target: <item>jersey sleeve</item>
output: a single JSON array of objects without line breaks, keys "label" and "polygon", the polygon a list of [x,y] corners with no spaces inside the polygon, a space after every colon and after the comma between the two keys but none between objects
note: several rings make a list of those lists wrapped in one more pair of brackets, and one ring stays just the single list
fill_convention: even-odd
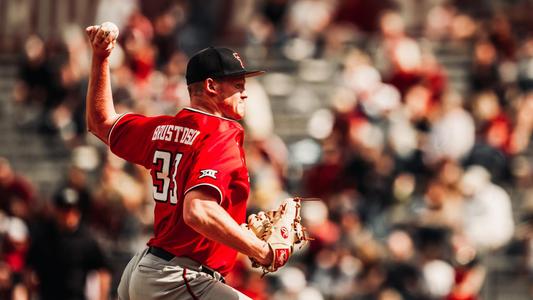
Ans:
[{"label": "jersey sleeve", "polygon": [[224,199],[228,190],[231,181],[243,164],[243,158],[240,147],[237,142],[239,132],[233,131],[228,131],[219,136],[208,138],[198,150],[195,155],[195,159],[185,185],[184,194],[195,188],[202,186],[207,186],[216,189],[220,195],[219,204]]},{"label": "jersey sleeve", "polygon": [[126,160],[149,168],[147,162],[147,158],[149,155],[151,140],[154,127],[153,117],[148,117],[141,115],[128,113],[119,117],[109,132],[108,140],[110,149],[116,155]]}]

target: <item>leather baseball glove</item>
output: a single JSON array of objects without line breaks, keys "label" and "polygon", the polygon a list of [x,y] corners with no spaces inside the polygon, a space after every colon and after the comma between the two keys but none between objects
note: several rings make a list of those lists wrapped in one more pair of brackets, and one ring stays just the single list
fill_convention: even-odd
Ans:
[{"label": "leather baseball glove", "polygon": [[284,200],[277,210],[253,214],[248,217],[248,223],[243,225],[253,232],[257,237],[267,242],[273,252],[273,259],[270,265],[261,265],[251,257],[252,267],[262,268],[264,274],[277,271],[281,267],[285,265],[293,252],[294,245],[299,244],[305,241],[311,240],[307,235],[305,228],[302,226],[300,214],[301,204],[301,198],[289,198]]}]

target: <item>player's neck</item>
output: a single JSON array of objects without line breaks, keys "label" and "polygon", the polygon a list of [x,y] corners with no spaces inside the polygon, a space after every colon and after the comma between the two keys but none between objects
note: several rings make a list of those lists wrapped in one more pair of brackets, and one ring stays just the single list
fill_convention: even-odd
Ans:
[{"label": "player's neck", "polygon": [[218,108],[218,107],[214,102],[210,101],[195,101],[195,99],[192,99],[191,103],[191,107],[198,110],[211,114],[216,116],[223,117],[223,115]]}]

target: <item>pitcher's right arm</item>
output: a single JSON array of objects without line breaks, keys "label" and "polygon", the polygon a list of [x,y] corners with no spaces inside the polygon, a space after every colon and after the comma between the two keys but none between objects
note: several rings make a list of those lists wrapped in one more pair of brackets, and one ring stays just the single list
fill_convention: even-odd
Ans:
[{"label": "pitcher's right arm", "polygon": [[92,49],[92,57],[88,88],[86,99],[86,120],[88,130],[105,143],[109,145],[108,137],[108,133],[119,115],[116,113],[113,102],[110,77],[109,58],[116,42],[116,36],[109,38],[109,31],[101,26],[89,26],[86,30]]}]

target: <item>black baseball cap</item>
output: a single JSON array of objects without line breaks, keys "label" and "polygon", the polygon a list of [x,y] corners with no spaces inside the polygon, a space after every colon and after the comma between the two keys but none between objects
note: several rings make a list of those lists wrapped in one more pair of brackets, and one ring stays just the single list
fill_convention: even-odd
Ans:
[{"label": "black baseball cap", "polygon": [[193,83],[202,81],[208,78],[218,78],[242,76],[249,77],[260,75],[266,72],[257,70],[246,70],[239,53],[229,48],[215,47],[209,47],[198,52],[192,56],[187,65],[186,78],[188,85]]},{"label": "black baseball cap", "polygon": [[74,208],[79,208],[80,204],[80,197],[79,193],[75,190],[71,188],[63,188],[57,193],[56,194],[54,198],[54,203],[56,207],[61,209]]}]

